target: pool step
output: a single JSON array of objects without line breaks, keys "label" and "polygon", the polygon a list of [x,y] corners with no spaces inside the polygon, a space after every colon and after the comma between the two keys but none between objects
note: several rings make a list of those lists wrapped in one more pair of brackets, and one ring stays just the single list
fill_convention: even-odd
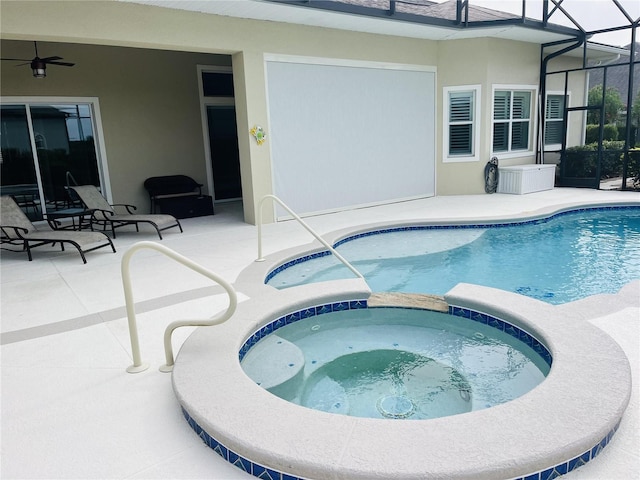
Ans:
[{"label": "pool step", "polygon": [[295,389],[304,369],[305,361],[302,351],[294,344],[282,338],[275,334],[271,334],[264,338],[253,347],[244,358],[242,363],[243,369],[250,378],[259,385],[275,394],[280,395],[279,391],[283,389]]},{"label": "pool step", "polygon": [[447,313],[449,306],[442,296],[423,294],[412,294],[396,292],[386,292],[382,293],[372,293],[368,300],[368,307],[395,307],[418,308],[426,309],[441,312]]}]

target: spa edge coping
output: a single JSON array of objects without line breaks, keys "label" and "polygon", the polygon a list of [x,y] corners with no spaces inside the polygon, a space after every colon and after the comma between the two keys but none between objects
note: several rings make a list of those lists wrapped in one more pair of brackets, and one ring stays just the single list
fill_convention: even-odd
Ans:
[{"label": "spa edge coping", "polygon": [[631,374],[628,360],[616,342],[586,320],[593,317],[592,305],[599,302],[606,305],[602,310],[616,311],[633,303],[640,282],[633,282],[615,295],[597,295],[581,301],[556,306],[516,294],[482,286],[459,284],[444,296],[447,303],[492,315],[528,331],[545,344],[553,356],[553,364],[548,376],[541,384],[517,399],[488,409],[428,420],[387,420],[351,417],[321,412],[292,404],[269,393],[249,379],[239,364],[238,353],[246,339],[262,326],[286,314],[311,306],[348,300],[367,299],[370,292],[363,279],[349,279],[299,286],[279,291],[269,287],[260,295],[239,304],[236,314],[227,323],[214,327],[197,329],[185,342],[178,356],[172,377],[174,390],[179,402],[188,415],[213,438],[234,452],[255,463],[303,478],[360,479],[391,478],[503,479],[519,477],[564,463],[584,453],[616,430],[629,401],[631,390]]}]

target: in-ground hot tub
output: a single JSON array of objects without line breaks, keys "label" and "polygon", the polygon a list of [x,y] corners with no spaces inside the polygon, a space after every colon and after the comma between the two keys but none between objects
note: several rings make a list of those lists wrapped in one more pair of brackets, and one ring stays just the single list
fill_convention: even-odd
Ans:
[{"label": "in-ground hot tub", "polygon": [[563,474],[595,458],[613,437],[629,400],[631,385],[629,363],[618,345],[584,319],[584,313],[568,304],[556,306],[492,288],[459,284],[444,297],[453,312],[479,319],[493,320],[504,329],[507,323],[535,338],[548,348],[554,362],[546,379],[531,391],[509,402],[482,410],[428,420],[360,418],[323,412],[290,403],[262,389],[243,372],[239,361],[253,341],[272,332],[275,325],[294,315],[316,316],[321,322],[322,312],[343,304],[369,307],[369,290],[361,280],[344,280],[271,292],[239,304],[236,316],[221,326],[197,329],[182,347],[173,372],[174,389],[189,424],[211,448],[228,461],[255,476],[264,478],[322,478],[355,479],[388,478],[424,479],[429,478],[470,479],[545,478],[555,474]]},{"label": "in-ground hot tub", "polygon": [[442,312],[412,307],[381,307],[367,308],[364,302],[334,304],[330,311],[316,310],[316,315],[303,316],[306,312],[285,317],[284,321],[274,322],[270,333],[263,336],[264,328],[251,336],[241,350],[243,369],[257,384],[283,399],[315,410],[360,417],[402,419],[429,419],[489,408],[513,400],[534,388],[543,381],[551,366],[551,356],[545,346],[528,332],[501,320],[481,314],[471,316],[465,309]]}]

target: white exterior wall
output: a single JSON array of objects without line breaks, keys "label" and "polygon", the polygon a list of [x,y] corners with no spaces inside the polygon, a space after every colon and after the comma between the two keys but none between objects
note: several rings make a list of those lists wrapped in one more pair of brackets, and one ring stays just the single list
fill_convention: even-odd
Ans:
[{"label": "white exterior wall", "polygon": [[[271,161],[268,148],[258,147],[248,131],[254,125],[261,125],[269,132],[264,63],[264,54],[279,54],[436,67],[436,195],[479,193],[484,191],[482,171],[489,157],[492,83],[538,85],[539,47],[532,44],[486,39],[439,42],[234,18],[110,1],[6,1],[2,2],[0,30],[2,40],[21,40],[27,43],[2,42],[3,56],[32,57],[32,40],[43,42],[63,42],[52,52],[78,64],[73,69],[52,68],[46,81],[33,79],[27,70],[3,68],[1,74],[2,95],[88,95],[100,97],[107,155],[114,201],[146,205],[148,200],[141,185],[146,177],[168,172],[179,157],[181,173],[190,174],[204,183],[206,173],[197,86],[196,65],[225,64],[226,58],[209,54],[230,55],[233,67],[240,157],[246,222],[255,223],[255,206],[262,196],[272,192]],[[482,84],[481,160],[475,163],[442,164],[442,87],[459,84]],[[508,159],[512,163],[533,162],[533,157]],[[136,47],[146,50],[125,50],[96,46]],[[137,97],[128,97],[135,90]]]}]

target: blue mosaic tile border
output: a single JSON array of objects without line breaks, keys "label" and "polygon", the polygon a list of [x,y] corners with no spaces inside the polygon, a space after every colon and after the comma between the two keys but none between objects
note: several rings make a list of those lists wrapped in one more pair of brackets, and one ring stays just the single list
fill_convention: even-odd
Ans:
[{"label": "blue mosaic tile border", "polygon": [[302,310],[284,315],[262,327],[248,338],[242,346],[239,352],[239,360],[242,361],[247,352],[260,340],[264,337],[270,334],[279,328],[303,319],[322,314],[340,311],[360,309],[368,308],[367,300],[353,300],[340,302],[336,302],[312,307],[308,307]]},{"label": "blue mosaic tile border", "polygon": [[239,455],[219,442],[207,433],[189,414],[182,406],[182,412],[189,425],[202,440],[205,444],[224,459],[246,473],[255,477],[265,480],[306,480],[303,478],[277,471],[253,462]]},{"label": "blue mosaic tile border", "polygon": [[566,474],[584,465],[598,456],[611,440],[617,431],[620,425],[620,420],[608,434],[591,448],[580,455],[568,461],[538,472],[522,477],[518,477],[513,480],[550,480]]},{"label": "blue mosaic tile border", "polygon": [[[189,414],[182,406],[182,412],[189,425],[209,448],[213,450],[225,460],[250,475],[265,480],[306,480],[305,478],[277,471],[256,463],[239,455],[219,442],[207,433]],[[582,454],[568,461],[514,480],[549,480],[554,479],[584,465],[598,456],[611,440],[619,427],[620,422],[601,440]]]},{"label": "blue mosaic tile border", "polygon": [[[374,235],[406,231],[431,230],[458,229],[483,228],[495,228],[510,227],[546,223],[558,217],[567,215],[598,211],[625,210],[640,210],[640,207],[632,205],[622,205],[620,206],[610,206],[588,207],[579,208],[556,213],[547,217],[528,220],[497,223],[473,224],[445,225],[425,225],[393,227],[365,232],[354,235],[341,239],[332,246],[334,248],[354,240]],[[325,256],[331,255],[331,251],[323,251],[300,257],[285,263],[270,271],[265,278],[264,283],[267,284],[274,276],[290,267],[294,265]]]},{"label": "blue mosaic tile border", "polygon": [[552,356],[546,346],[532,335],[524,330],[507,322],[487,314],[460,307],[453,306],[449,306],[449,314],[461,317],[484,324],[497,329],[506,333],[530,347],[550,366],[552,365]]},{"label": "blue mosaic tile border", "polygon": [[499,223],[467,224],[445,225],[424,225],[393,227],[372,231],[365,232],[344,238],[334,244],[333,248],[357,239],[373,235],[406,231],[458,229],[485,228],[499,228],[539,224],[543,224],[562,216],[590,212],[618,210],[640,210],[639,206],[602,206],[600,207],[585,207],[556,213],[547,217],[528,220],[517,220]]},{"label": "blue mosaic tile border", "polygon": [[274,276],[290,267],[294,265],[325,256],[332,255],[330,251],[326,250],[326,251],[317,252],[309,255],[303,256],[287,262],[279,266],[275,269],[270,272],[265,279],[264,283],[267,284]]},{"label": "blue mosaic tile border", "polygon": [[[353,300],[308,307],[299,311],[286,314],[265,325],[251,335],[244,343],[239,352],[239,361],[242,361],[247,352],[260,340],[278,329],[294,322],[314,316],[334,312],[348,310],[368,308],[367,300]],[[552,355],[542,342],[524,330],[505,321],[484,313],[456,306],[449,306],[449,314],[481,323],[497,329],[506,333],[530,347],[550,366],[552,365]]]}]

